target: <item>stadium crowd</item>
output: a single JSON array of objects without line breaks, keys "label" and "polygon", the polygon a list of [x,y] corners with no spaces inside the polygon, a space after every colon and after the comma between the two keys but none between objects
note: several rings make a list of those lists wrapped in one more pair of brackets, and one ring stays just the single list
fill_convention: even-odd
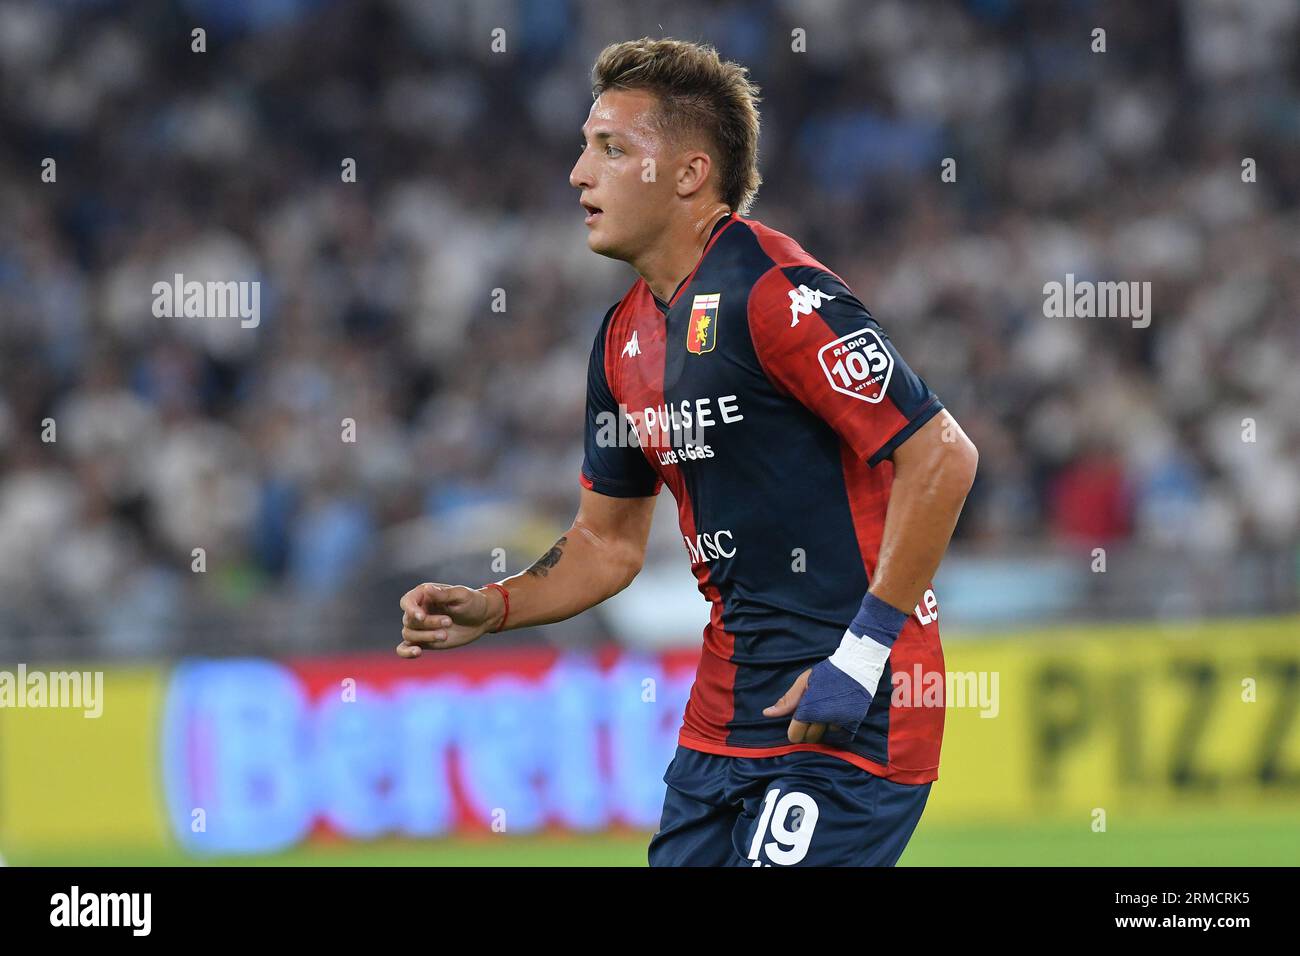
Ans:
[{"label": "stadium crowd", "polygon": [[[763,91],[762,190],[751,216],[791,235],[851,284],[981,448],[980,472],[954,545],[970,554],[1128,543],[1171,554],[1285,546],[1300,538],[1300,11],[1292,0],[1032,3],[1015,0],[606,4],[596,0],[484,2],[4,2],[0,23],[0,629],[7,637],[91,639],[104,654],[182,649],[197,624],[257,630],[267,642],[349,604],[361,579],[493,537],[484,522],[536,529],[534,554],[510,553],[511,572],[543,551],[576,508],[587,353],[601,316],[634,279],[628,267],[589,253],[576,194],[567,181],[589,104],[589,66],[604,43],[649,33],[707,40],[748,66]],[[260,320],[156,317],[153,285],[184,279],[260,281]],[[1150,282],[1151,319],[1046,317],[1043,286],[1066,278]],[[656,537],[656,560],[684,563],[673,528]],[[367,630],[395,635],[392,612]]]}]

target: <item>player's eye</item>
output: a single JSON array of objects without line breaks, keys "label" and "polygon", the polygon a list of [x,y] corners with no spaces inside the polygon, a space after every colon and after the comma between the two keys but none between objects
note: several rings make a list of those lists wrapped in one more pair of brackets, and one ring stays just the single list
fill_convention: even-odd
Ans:
[{"label": "player's eye", "polygon": [[605,150],[607,156],[611,156],[622,155],[623,151],[619,148],[611,144],[607,144]]}]

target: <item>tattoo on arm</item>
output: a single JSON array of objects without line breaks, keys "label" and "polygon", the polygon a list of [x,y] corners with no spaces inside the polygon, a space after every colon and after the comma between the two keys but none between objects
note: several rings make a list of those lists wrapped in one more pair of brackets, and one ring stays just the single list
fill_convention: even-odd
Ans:
[{"label": "tattoo on arm", "polygon": [[547,576],[549,570],[558,564],[563,555],[563,547],[567,541],[567,536],[562,536],[548,552],[537,560],[527,569],[526,573],[536,576],[543,577]]}]

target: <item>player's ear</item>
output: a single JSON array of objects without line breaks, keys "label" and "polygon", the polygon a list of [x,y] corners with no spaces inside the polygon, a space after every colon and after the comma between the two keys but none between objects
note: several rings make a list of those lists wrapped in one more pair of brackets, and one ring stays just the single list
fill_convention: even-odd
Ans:
[{"label": "player's ear", "polygon": [[685,154],[678,169],[676,186],[678,196],[685,199],[695,196],[705,186],[711,174],[711,159],[706,151],[695,150]]}]

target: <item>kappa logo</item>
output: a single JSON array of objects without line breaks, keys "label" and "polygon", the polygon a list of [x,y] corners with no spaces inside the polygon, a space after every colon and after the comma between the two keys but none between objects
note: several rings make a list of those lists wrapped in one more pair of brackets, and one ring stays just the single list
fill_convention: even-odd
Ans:
[{"label": "kappa logo", "polygon": [[720,303],[720,293],[713,294],[699,294],[694,297],[687,325],[687,350],[693,354],[703,354],[712,350],[716,347],[717,321]]},{"label": "kappa logo", "polygon": [[641,352],[638,341],[638,331],[634,330],[631,337],[625,345],[622,351],[621,357],[634,357],[642,353]]},{"label": "kappa logo", "polygon": [[837,297],[801,284],[797,289],[790,290],[789,294],[792,319],[791,329],[799,324],[799,316],[811,314],[813,309],[819,307],[824,300],[833,300]]}]

